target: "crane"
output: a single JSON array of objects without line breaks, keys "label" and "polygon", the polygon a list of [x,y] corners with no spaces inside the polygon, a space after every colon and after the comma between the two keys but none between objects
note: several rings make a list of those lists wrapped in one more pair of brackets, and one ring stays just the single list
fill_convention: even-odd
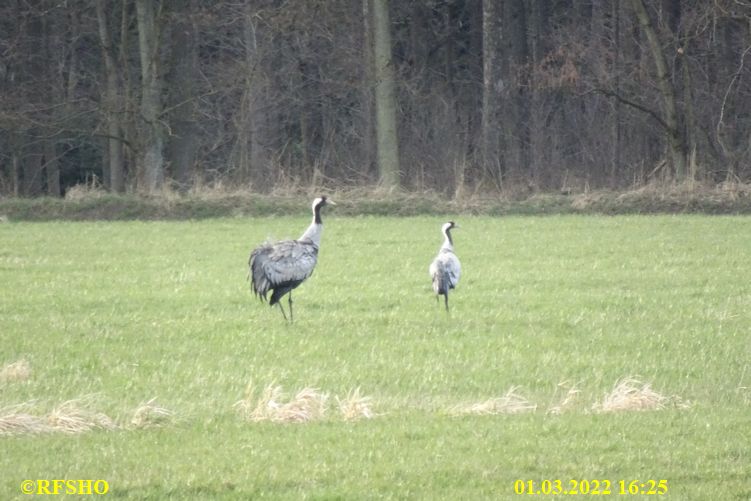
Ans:
[{"label": "crane", "polygon": [[450,289],[454,289],[458,283],[461,272],[461,265],[459,260],[454,252],[453,245],[453,241],[450,233],[452,229],[459,228],[453,221],[449,221],[443,224],[441,230],[444,237],[444,241],[437,255],[429,267],[429,271],[432,281],[432,286],[438,301],[438,296],[443,295],[444,297],[446,311],[449,311],[448,297]]},{"label": "crane", "polygon": [[278,303],[285,320],[288,320],[280,301],[285,294],[289,294],[288,299],[290,314],[289,322],[293,321],[292,300],[292,291],[312,275],[317,262],[317,257],[320,246],[322,229],[321,209],[328,204],[337,205],[332,201],[324,195],[313,200],[312,204],[313,220],[298,240],[285,240],[272,243],[267,242],[254,249],[250,254],[249,263],[249,278],[252,292],[264,302],[268,292],[273,291],[269,303],[270,307]]}]

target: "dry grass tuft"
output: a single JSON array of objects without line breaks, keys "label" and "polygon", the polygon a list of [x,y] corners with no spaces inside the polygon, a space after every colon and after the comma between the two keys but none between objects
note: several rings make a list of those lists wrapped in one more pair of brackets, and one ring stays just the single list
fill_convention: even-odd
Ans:
[{"label": "dry grass tuft", "polygon": [[304,388],[298,392],[292,400],[280,406],[272,420],[287,422],[302,422],[320,419],[324,417],[326,410],[328,398],[328,394],[323,393],[314,388]]},{"label": "dry grass tuft", "polygon": [[10,436],[14,435],[42,433],[51,431],[45,420],[29,413],[30,404],[26,403],[0,409],[0,436]]},{"label": "dry grass tuft", "polygon": [[95,429],[100,429],[111,430],[117,428],[115,422],[105,414],[94,411],[90,408],[93,400],[89,397],[83,398],[69,400],[57,406],[47,417],[46,421],[51,430],[71,434],[79,433]]},{"label": "dry grass tuft", "polygon": [[460,406],[452,409],[452,414],[465,415],[469,414],[476,415],[517,414],[527,412],[532,412],[536,410],[537,405],[532,403],[524,397],[517,393],[517,387],[511,387],[504,396],[490,399],[485,401],[465,406]]},{"label": "dry grass tuft", "polygon": [[568,382],[562,382],[557,385],[555,397],[557,396],[559,388],[564,389],[568,388],[565,394],[558,404],[550,406],[547,412],[548,414],[559,415],[570,410],[575,404],[581,392],[577,387],[576,383],[569,387]]},{"label": "dry grass tuft", "polygon": [[282,398],[282,390],[281,386],[276,386],[272,383],[268,385],[257,399],[255,397],[255,388],[251,380],[246,387],[245,394],[243,399],[235,403],[235,407],[238,408],[245,418],[252,421],[259,421],[267,419],[270,414],[270,409],[278,408],[278,403]]},{"label": "dry grass tuft", "polygon": [[147,402],[142,403],[137,407],[130,422],[132,426],[138,429],[162,426],[171,423],[174,417],[174,412],[155,404],[156,398],[153,398]]},{"label": "dry grass tuft", "polygon": [[31,413],[32,402],[25,403],[5,408],[0,411],[0,435],[13,435],[60,432],[70,434],[75,434],[96,429],[112,430],[117,428],[116,423],[106,415],[92,410],[93,397],[85,397],[64,402],[55,408],[46,416],[38,416]]},{"label": "dry grass tuft", "polygon": [[76,201],[98,199],[107,195],[107,191],[96,175],[92,175],[89,179],[88,175],[84,183],[74,185],[66,190],[64,198],[67,200],[72,200]]},{"label": "dry grass tuft", "polygon": [[597,412],[647,411],[664,409],[668,407],[685,408],[690,407],[691,403],[677,396],[670,397],[661,394],[652,389],[650,383],[644,383],[635,377],[626,377],[617,381],[612,391],[604,397],[602,403],[594,403],[593,410]]},{"label": "dry grass tuft", "polygon": [[26,359],[22,359],[15,362],[7,364],[0,369],[0,382],[25,381],[29,379],[32,373],[30,364]]},{"label": "dry grass tuft", "polygon": [[246,419],[256,422],[261,421],[284,422],[305,422],[322,419],[325,415],[328,399],[328,395],[314,388],[306,388],[299,390],[295,396],[288,400],[281,386],[271,383],[262,391],[259,397],[255,399],[255,389],[251,381],[246,388],[245,397],[234,405],[242,412]]},{"label": "dry grass tuft", "polygon": [[372,408],[372,398],[360,395],[360,387],[350,391],[343,399],[336,397],[340,413],[344,420],[371,419],[376,416]]}]

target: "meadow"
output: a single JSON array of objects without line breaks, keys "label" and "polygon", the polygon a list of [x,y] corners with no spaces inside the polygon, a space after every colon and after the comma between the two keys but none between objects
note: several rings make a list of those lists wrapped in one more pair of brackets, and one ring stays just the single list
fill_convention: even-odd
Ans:
[{"label": "meadow", "polygon": [[[328,207],[318,266],[313,276],[294,292],[295,322],[289,325],[279,312],[251,296],[246,278],[248,252],[267,238],[297,238],[308,224],[308,217],[221,218],[198,221],[0,222],[0,369],[22,361],[25,371],[0,373],[0,418],[24,414],[46,423],[66,402],[102,416],[101,426],[77,434],[51,429],[0,434],[0,499],[24,498],[20,485],[26,479],[106,479],[110,496],[119,499],[519,499],[514,482],[558,481],[569,490],[573,481],[610,482],[610,498],[641,499],[651,481],[665,480],[670,499],[751,499],[751,218],[740,216],[450,216],[461,226],[453,235],[464,273],[447,314],[432,294],[427,269],[441,243],[440,226],[448,216],[392,217],[345,217]],[[320,416],[303,422],[250,418],[241,405],[251,380],[259,400],[264,388],[280,385],[289,399],[305,387],[329,396]],[[607,397],[624,378],[631,378],[634,396],[656,394],[653,406],[609,408]],[[338,402],[358,389],[369,412],[348,419],[339,412]],[[141,426],[133,413],[151,402],[158,418]],[[620,482],[644,484],[641,494],[619,494]]]}]

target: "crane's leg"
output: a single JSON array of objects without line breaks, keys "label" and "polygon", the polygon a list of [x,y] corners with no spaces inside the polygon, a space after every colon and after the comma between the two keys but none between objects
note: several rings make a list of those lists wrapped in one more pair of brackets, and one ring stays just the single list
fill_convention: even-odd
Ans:
[{"label": "crane's leg", "polygon": [[283,308],[281,302],[278,302],[278,307],[279,305],[280,310],[282,313],[285,320],[286,321],[288,320]]},{"label": "crane's leg", "polygon": [[447,290],[444,296],[445,302],[445,307],[447,312],[449,311],[448,298],[448,292]]},{"label": "crane's leg", "polygon": [[290,321],[292,324],[293,320],[293,316],[292,303],[293,303],[292,298],[292,292],[290,291],[288,299],[289,306],[290,312]]}]

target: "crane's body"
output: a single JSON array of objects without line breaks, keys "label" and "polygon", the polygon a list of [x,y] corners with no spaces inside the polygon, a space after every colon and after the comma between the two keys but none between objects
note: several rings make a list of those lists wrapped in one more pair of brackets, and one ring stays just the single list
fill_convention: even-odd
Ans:
[{"label": "crane's body", "polygon": [[449,310],[448,301],[449,290],[454,289],[458,283],[461,273],[461,264],[454,252],[453,246],[453,242],[450,231],[454,228],[459,228],[453,221],[449,221],[442,226],[442,232],[444,236],[444,241],[437,255],[429,267],[429,271],[432,281],[432,285],[437,300],[440,295],[444,296],[445,307],[447,311]]},{"label": "crane's body", "polygon": [[292,305],[292,291],[312,275],[316,265],[323,227],[320,211],[327,203],[326,197],[315,198],[312,205],[313,219],[310,225],[298,240],[285,240],[273,243],[265,243],[253,250],[250,255],[249,262],[249,276],[253,293],[262,300],[266,300],[268,292],[273,291],[269,301],[270,307],[278,303],[285,319],[287,318],[280,301],[285,294],[289,294],[288,299],[290,311],[290,322],[293,318]]}]

